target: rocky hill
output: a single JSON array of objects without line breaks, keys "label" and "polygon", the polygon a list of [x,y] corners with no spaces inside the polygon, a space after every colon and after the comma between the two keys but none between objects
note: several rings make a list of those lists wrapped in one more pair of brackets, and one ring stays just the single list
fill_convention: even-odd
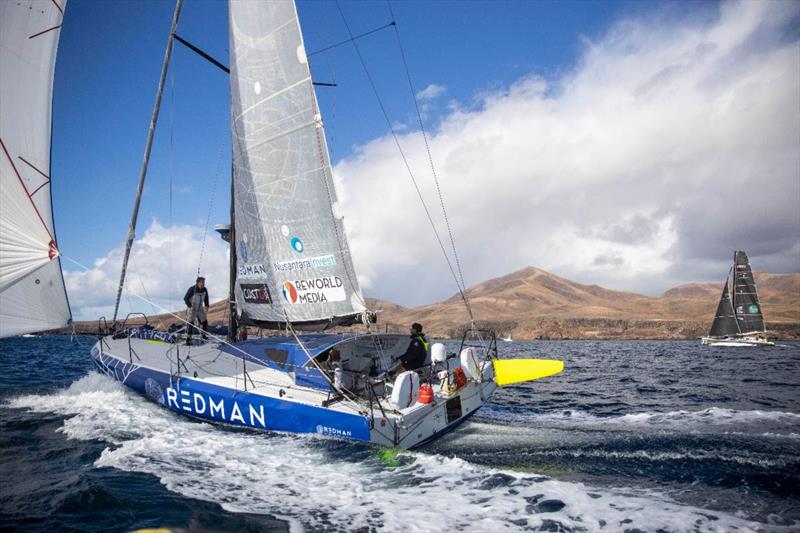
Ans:
[{"label": "rocky hill", "polygon": [[[633,338],[656,339],[696,338],[706,333],[713,318],[723,284],[693,283],[678,286],[657,297],[651,297],[635,293],[611,290],[595,285],[584,285],[533,267],[529,267],[505,276],[488,280],[468,289],[467,294],[476,317],[496,329],[499,334],[522,338]],[[780,338],[800,338],[800,274],[755,273],[755,277],[769,329]],[[375,300],[374,309],[384,309],[379,322],[390,325],[390,329],[406,329],[413,321],[422,322],[433,335],[459,336],[459,331],[470,321],[459,294],[443,302],[415,308],[406,308]]]}]

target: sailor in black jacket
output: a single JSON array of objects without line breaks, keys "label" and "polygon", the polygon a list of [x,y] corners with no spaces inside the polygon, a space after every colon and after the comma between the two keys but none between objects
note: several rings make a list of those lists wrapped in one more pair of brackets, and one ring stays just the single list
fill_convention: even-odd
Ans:
[{"label": "sailor in black jacket", "polygon": [[411,338],[410,343],[405,353],[398,358],[401,364],[401,369],[405,371],[410,370],[415,370],[423,366],[426,362],[429,343],[422,331],[423,329],[422,325],[418,323],[414,323],[411,327]]},{"label": "sailor in black jacket", "polygon": [[208,291],[205,287],[205,277],[198,277],[195,284],[188,289],[184,297],[184,302],[188,308],[187,315],[187,320],[189,323],[187,337],[187,345],[191,345],[191,337],[195,326],[195,322],[199,322],[202,327],[202,338],[207,339],[208,322],[207,317],[207,312],[209,305]]}]

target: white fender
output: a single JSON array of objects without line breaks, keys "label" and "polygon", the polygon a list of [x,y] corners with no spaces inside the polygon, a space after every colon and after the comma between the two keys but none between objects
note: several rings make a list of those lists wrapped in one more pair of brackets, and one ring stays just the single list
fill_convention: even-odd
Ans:
[{"label": "white fender", "polygon": [[419,376],[415,371],[406,371],[399,374],[396,379],[392,391],[391,400],[394,406],[398,409],[403,409],[412,405],[417,401],[419,393],[419,387],[420,383]]},{"label": "white fender", "polygon": [[431,359],[433,364],[440,363],[444,363],[446,360],[446,355],[445,346],[441,343],[434,343],[431,348]]},{"label": "white fender", "polygon": [[467,378],[472,380],[481,381],[480,368],[480,363],[475,349],[471,347],[467,347],[461,351],[460,358],[461,366],[465,373]]}]

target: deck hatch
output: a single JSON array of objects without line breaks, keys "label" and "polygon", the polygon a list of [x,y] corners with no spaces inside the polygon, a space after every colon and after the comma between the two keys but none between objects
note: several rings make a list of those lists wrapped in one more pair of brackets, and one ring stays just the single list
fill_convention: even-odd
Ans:
[{"label": "deck hatch", "polygon": [[453,422],[462,416],[462,409],[461,400],[460,396],[457,396],[446,401],[446,409],[447,423],[449,424]]}]

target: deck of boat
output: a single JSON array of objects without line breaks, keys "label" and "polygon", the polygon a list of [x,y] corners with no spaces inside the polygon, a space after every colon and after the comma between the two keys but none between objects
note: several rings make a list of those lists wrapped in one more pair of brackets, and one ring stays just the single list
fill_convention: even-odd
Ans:
[{"label": "deck of boat", "polygon": [[[121,361],[168,374],[172,376],[196,379],[204,382],[254,394],[298,402],[308,405],[321,406],[325,403],[327,408],[343,412],[353,413],[356,409],[352,402],[334,402],[328,406],[330,395],[326,392],[296,385],[291,375],[268,367],[246,351],[234,345],[214,341],[202,342],[195,340],[193,345],[135,338],[114,339],[107,337],[101,342],[103,353]],[[259,341],[246,341],[252,345]]]}]

